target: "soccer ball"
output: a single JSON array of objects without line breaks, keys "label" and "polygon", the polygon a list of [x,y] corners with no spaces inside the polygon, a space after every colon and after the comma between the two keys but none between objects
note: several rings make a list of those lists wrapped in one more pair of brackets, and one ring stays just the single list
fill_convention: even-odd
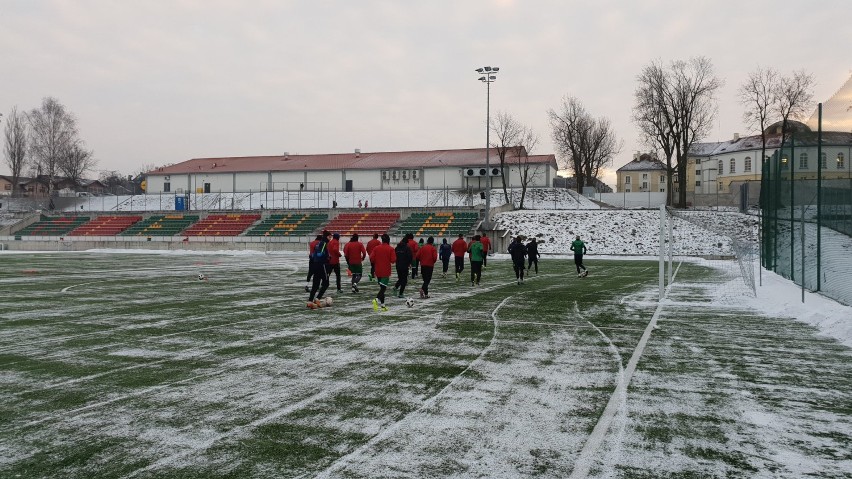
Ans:
[{"label": "soccer ball", "polygon": [[207,279],[205,275],[201,273],[198,274],[198,279],[199,281],[203,281]]},{"label": "soccer ball", "polygon": [[406,306],[410,308],[414,306],[415,302],[413,298],[407,298],[405,302]]},{"label": "soccer ball", "polygon": [[332,306],[333,302],[333,301],[332,297],[328,297],[324,298],[324,306],[328,307]]}]

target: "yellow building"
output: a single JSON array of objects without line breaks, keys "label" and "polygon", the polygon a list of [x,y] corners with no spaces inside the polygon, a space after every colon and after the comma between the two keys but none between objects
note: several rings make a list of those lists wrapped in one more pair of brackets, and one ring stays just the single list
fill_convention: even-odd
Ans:
[{"label": "yellow building", "polygon": [[647,153],[641,154],[638,151],[634,156],[633,160],[616,170],[617,178],[617,188],[619,192],[666,192],[666,166],[652,155]]}]

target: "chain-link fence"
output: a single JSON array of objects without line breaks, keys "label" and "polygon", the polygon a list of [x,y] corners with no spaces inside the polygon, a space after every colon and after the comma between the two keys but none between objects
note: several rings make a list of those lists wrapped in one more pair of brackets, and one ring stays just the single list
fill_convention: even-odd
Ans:
[{"label": "chain-link fence", "polygon": [[818,291],[843,303],[852,305],[852,283],[849,279],[849,273],[852,269],[852,176],[848,162],[852,147],[852,133],[822,132],[821,128],[816,131],[795,131],[763,165],[761,195],[762,225],[761,258],[763,267],[778,273],[811,291]]}]

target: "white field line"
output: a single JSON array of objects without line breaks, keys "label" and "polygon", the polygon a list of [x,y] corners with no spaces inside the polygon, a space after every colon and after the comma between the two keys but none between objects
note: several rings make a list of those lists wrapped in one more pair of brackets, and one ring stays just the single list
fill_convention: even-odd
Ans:
[{"label": "white field line", "polygon": [[[603,412],[579,455],[569,479],[577,479],[586,478],[593,463],[597,458],[597,451],[605,436],[617,412],[626,407],[627,395],[627,388],[652,332],[656,328],[656,324],[662,310],[663,302],[660,300],[654,313],[632,355],[625,370]],[[680,262],[672,277],[673,282],[682,263],[681,264]]]},{"label": "white field line", "polygon": [[105,281],[96,281],[92,282],[82,283],[79,284],[68,286],[64,288],[59,292],[61,293],[66,293],[68,290],[82,286],[104,282]]},{"label": "white field line", "polygon": [[471,363],[441,390],[427,400],[423,402],[419,408],[390,426],[353,451],[341,457],[331,464],[323,471],[316,475],[316,478],[331,477],[332,473],[340,470],[346,466],[351,460],[363,454],[368,448],[372,447],[379,442],[387,438],[399,428],[400,428],[407,419],[422,413],[428,408],[435,404],[440,397],[447,391],[455,386],[458,381],[470,370],[475,366],[482,362],[485,355],[492,350],[499,332],[497,313],[514,295],[504,298],[495,308],[491,314],[494,326],[492,337],[489,343]]},{"label": "white field line", "polygon": [[[623,359],[618,349],[609,337],[605,335],[601,329],[595,326],[591,321],[586,321],[595,328],[598,332],[608,343],[608,347],[613,354],[618,364],[617,387],[617,391],[625,380],[623,363]],[[626,426],[627,408],[627,397],[626,386],[619,389],[624,393],[619,398],[619,407],[616,414],[626,420],[622,420],[620,424],[621,426],[618,432],[619,439],[616,443],[620,446],[624,434],[624,430]],[[575,310],[580,311],[575,301]]]}]

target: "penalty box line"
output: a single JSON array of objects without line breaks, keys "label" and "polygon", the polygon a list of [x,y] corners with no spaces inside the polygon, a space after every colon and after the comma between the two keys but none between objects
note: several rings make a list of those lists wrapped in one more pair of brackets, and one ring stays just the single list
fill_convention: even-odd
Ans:
[{"label": "penalty box line", "polygon": [[[656,324],[662,311],[663,301],[667,296],[669,288],[666,288],[664,298],[659,302],[651,320],[648,324],[627,365],[617,383],[616,389],[611,396],[601,416],[580,453],[569,479],[578,479],[587,477],[594,460],[597,459],[597,451],[603,441],[616,414],[626,403],[627,389],[652,332],[656,328]],[[679,263],[671,278],[673,283],[682,263]]]}]

